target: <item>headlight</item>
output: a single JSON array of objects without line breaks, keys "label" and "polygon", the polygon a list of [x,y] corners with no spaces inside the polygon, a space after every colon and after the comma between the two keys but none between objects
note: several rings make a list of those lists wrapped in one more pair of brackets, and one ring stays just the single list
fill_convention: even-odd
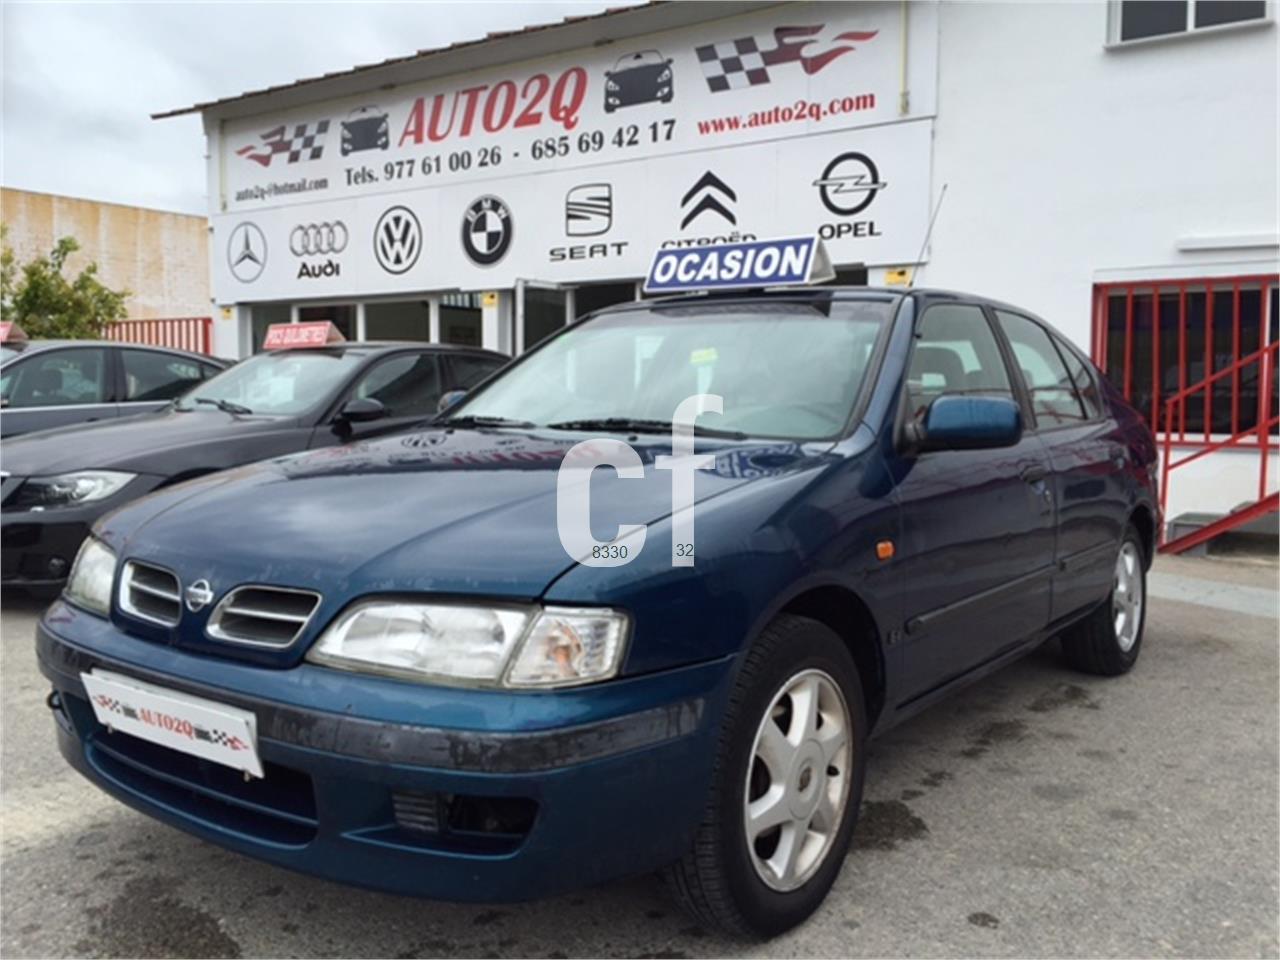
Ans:
[{"label": "headlight", "polygon": [[115,553],[99,540],[89,536],[83,543],[78,553],[64,592],[67,599],[78,606],[103,616],[108,615],[117,557]]},{"label": "headlight", "polygon": [[48,477],[31,477],[24,482],[13,505],[20,508],[39,508],[80,504],[102,500],[116,493],[135,478],[136,474],[114,471],[95,470],[77,472]]},{"label": "headlight", "polygon": [[471,606],[387,600],[361,603],[346,612],[325,632],[307,654],[308,661],[339,668],[449,684],[479,686],[548,687],[573,685],[607,679],[618,672],[626,636],[627,618],[610,610]]},{"label": "headlight", "polygon": [[608,80],[606,83],[606,90],[615,92],[618,91],[620,88],[618,83],[612,80]]},{"label": "headlight", "polygon": [[657,82],[664,83],[670,80],[672,75],[671,68],[666,68],[657,76]]}]

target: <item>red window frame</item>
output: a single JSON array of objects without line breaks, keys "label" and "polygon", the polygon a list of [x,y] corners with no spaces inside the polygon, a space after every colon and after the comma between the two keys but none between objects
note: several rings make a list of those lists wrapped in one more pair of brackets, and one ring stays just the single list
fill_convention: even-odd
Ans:
[{"label": "red window frame", "polygon": [[[1149,397],[1140,397],[1140,412],[1160,437],[1170,429],[1165,422],[1165,401],[1176,393],[1195,387],[1211,374],[1263,349],[1275,338],[1272,299],[1280,282],[1280,274],[1252,274],[1246,275],[1115,281],[1094,284],[1091,332],[1091,358],[1130,402],[1135,402],[1135,303],[1144,307],[1150,322],[1150,370],[1141,370],[1141,377],[1150,376]],[[1205,446],[1242,433],[1240,423],[1242,370],[1238,367],[1232,374],[1207,385],[1201,393],[1178,405],[1172,440],[1176,445]],[[1172,299],[1177,318],[1173,325],[1177,332],[1177,387],[1172,390],[1161,387],[1169,366],[1161,364],[1161,313]],[[1257,337],[1244,348],[1241,327],[1241,291],[1258,291],[1259,300]],[[1188,356],[1189,298],[1199,298],[1203,317],[1203,355]],[[1230,391],[1230,433],[1213,430],[1214,396],[1225,390]],[[1218,295],[1228,293],[1230,344],[1214,343],[1214,331],[1223,315]],[[1187,407],[1201,406],[1203,429],[1188,433]],[[1113,332],[1122,331],[1123,360],[1109,366]],[[1261,445],[1263,437],[1254,429],[1252,438],[1240,437],[1244,445]],[[1257,384],[1263,385],[1263,370],[1257,370]],[[1119,316],[1113,316],[1117,299],[1121,302]]]}]

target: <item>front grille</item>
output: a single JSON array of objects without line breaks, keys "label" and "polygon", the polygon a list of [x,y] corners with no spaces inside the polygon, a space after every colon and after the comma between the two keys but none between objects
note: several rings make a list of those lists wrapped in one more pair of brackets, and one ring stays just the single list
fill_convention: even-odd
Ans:
[{"label": "front grille", "polygon": [[86,745],[86,757],[98,773],[131,792],[200,823],[276,845],[303,846],[316,837],[318,821],[313,784],[307,774],[264,761],[264,778],[246,780],[241,772],[124,734],[107,730],[95,722]]},{"label": "front grille", "polygon": [[119,606],[126,613],[141,619],[167,626],[177,625],[181,615],[181,602],[179,582],[177,576],[165,569],[136,561],[129,561],[125,565],[121,578],[119,596]]},{"label": "front grille", "polygon": [[266,647],[283,648],[293,643],[302,632],[319,604],[321,595],[310,591],[268,586],[242,586],[233,590],[218,604],[210,618],[207,628],[209,636],[225,641]]}]

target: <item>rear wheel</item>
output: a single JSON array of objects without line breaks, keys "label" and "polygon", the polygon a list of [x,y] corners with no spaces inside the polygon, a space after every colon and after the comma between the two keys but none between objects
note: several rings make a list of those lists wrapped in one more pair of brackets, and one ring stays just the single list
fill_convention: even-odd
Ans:
[{"label": "rear wheel", "polygon": [[1145,622],[1146,570],[1144,550],[1137,531],[1129,527],[1121,544],[1115,565],[1112,590],[1107,600],[1088,616],[1066,630],[1061,636],[1061,645],[1067,660],[1076,669],[1092,674],[1113,676],[1123,674],[1132,668],[1140,652]]},{"label": "rear wheel", "polygon": [[666,873],[677,899],[697,920],[738,935],[771,937],[803,921],[818,907],[838,874],[848,848],[860,802],[864,769],[865,714],[857,669],[845,645],[835,633],[813,620],[786,615],[778,617],[753,644],[741,669],[723,723],[711,795],[692,850]]}]

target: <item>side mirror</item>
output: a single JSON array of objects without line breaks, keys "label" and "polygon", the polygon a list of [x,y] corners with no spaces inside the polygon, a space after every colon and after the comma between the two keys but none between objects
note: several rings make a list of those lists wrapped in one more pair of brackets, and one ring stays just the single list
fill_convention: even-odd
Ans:
[{"label": "side mirror", "polygon": [[914,423],[911,438],[916,451],[990,449],[1015,446],[1022,436],[1021,410],[1013,400],[1002,397],[943,395],[932,401],[921,422]]},{"label": "side mirror", "polygon": [[386,417],[388,412],[385,406],[377,399],[369,397],[349,400],[343,405],[338,414],[338,420],[350,423],[368,422]]},{"label": "side mirror", "polygon": [[438,403],[437,409],[437,413],[442,413],[451,408],[461,401],[466,395],[467,391],[463,389],[456,389],[447,392],[442,395]]}]

